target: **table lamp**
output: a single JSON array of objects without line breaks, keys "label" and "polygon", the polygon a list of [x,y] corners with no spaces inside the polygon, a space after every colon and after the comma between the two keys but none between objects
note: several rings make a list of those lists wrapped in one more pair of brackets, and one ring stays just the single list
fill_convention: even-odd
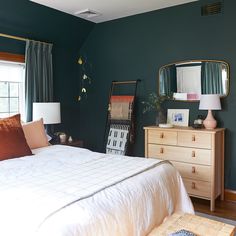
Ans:
[{"label": "table lamp", "polygon": [[214,118],[212,114],[212,110],[221,110],[221,107],[220,98],[218,94],[207,94],[205,95],[201,95],[199,107],[199,110],[208,110],[208,114],[206,118],[203,122],[203,126],[204,125],[206,129],[215,129],[217,125],[217,121]]},{"label": "table lamp", "polygon": [[51,136],[52,126],[50,128],[50,125],[57,124],[61,123],[61,116],[60,107],[60,103],[56,102],[36,102],[34,103],[33,104],[33,120],[37,120],[41,118],[43,118],[44,123],[46,126],[47,133]]}]

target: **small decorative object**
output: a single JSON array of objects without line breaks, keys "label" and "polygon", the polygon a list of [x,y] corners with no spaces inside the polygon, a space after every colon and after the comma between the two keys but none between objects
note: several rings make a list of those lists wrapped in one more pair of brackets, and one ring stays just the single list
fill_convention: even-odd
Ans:
[{"label": "small decorative object", "polygon": [[77,99],[79,103],[83,98],[87,98],[87,92],[88,92],[87,88],[91,82],[91,78],[88,74],[89,70],[91,70],[91,64],[88,63],[86,58],[85,57],[81,57],[78,59],[78,63],[80,66],[80,93]]},{"label": "small decorative object", "polygon": [[169,234],[168,236],[197,236],[197,235],[187,230],[183,229],[180,230],[174,233]]},{"label": "small decorative object", "polygon": [[221,107],[220,98],[218,94],[207,94],[205,95],[201,95],[200,103],[199,106],[199,110],[208,110],[208,114],[206,118],[203,122],[204,127],[207,129],[215,129],[217,125],[217,121],[214,118],[212,114],[212,110],[221,110]]},{"label": "small decorative object", "polygon": [[155,93],[150,93],[148,97],[147,101],[143,101],[142,104],[144,104],[143,114],[144,113],[152,111],[156,111],[157,114],[156,119],[156,125],[158,125],[162,123],[166,123],[166,118],[165,113],[163,108],[161,107],[163,102],[172,97],[168,96],[162,96],[158,95]]},{"label": "small decorative object", "polygon": [[63,133],[59,135],[60,139],[60,143],[65,143],[66,142],[66,138],[67,138],[66,134]]},{"label": "small decorative object", "polygon": [[68,141],[70,143],[73,141],[72,136],[69,136]]},{"label": "small decorative object", "polygon": [[189,109],[168,109],[167,119],[167,123],[168,123],[179,126],[188,126],[189,120]]},{"label": "small decorative object", "polygon": [[162,128],[172,128],[175,126],[172,124],[167,123],[166,123],[159,124],[159,127]]},{"label": "small decorative object", "polygon": [[203,126],[203,119],[202,115],[198,115],[197,119],[195,121],[194,119],[194,124],[192,126],[193,128],[198,129],[202,128]]}]

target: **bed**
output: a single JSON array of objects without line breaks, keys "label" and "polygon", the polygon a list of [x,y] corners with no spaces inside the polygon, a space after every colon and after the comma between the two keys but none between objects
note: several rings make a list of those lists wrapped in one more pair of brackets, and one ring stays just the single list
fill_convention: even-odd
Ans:
[{"label": "bed", "polygon": [[180,175],[170,163],[161,161],[157,159],[149,159],[97,153],[86,149],[60,145],[54,145],[32,150],[34,155],[0,161],[0,235],[9,236],[17,235],[22,236],[50,236],[109,235],[136,236],[147,235],[153,228],[161,223],[165,217],[179,211],[193,214],[193,207],[185,189]]}]

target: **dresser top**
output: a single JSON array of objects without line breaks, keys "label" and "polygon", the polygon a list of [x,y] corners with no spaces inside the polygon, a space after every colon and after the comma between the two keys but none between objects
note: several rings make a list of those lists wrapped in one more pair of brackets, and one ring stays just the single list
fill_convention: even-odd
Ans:
[{"label": "dresser top", "polygon": [[154,130],[156,129],[166,131],[181,131],[194,132],[192,131],[197,132],[204,132],[213,133],[220,132],[225,130],[225,128],[208,129],[203,128],[201,129],[195,129],[191,127],[186,127],[176,126],[172,128],[162,128],[158,126],[147,126],[142,128],[145,130],[148,129],[154,129]]}]

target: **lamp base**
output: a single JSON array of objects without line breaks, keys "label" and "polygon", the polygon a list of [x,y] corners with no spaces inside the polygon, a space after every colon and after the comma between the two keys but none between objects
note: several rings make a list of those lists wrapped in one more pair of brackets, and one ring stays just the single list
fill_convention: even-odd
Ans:
[{"label": "lamp base", "polygon": [[203,122],[204,127],[207,129],[215,129],[217,126],[217,122],[214,118],[212,114],[212,111],[210,110],[208,110],[208,114],[206,118]]}]

